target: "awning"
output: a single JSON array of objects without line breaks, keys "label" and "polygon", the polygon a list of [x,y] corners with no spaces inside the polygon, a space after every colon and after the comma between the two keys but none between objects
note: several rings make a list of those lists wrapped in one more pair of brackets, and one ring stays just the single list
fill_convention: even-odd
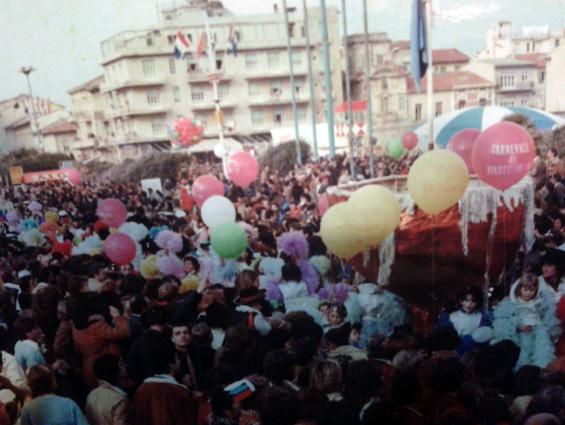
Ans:
[{"label": "awning", "polygon": [[[188,153],[202,153],[209,152],[213,151],[215,146],[220,144],[220,140],[217,138],[213,139],[205,139],[197,144],[186,149],[184,151]],[[228,151],[243,151],[243,145],[232,138],[224,138],[224,144]]]}]

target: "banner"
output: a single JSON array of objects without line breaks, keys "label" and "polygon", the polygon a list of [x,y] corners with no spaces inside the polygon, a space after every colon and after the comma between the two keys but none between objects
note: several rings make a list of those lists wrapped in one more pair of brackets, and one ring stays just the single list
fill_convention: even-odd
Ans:
[{"label": "banner", "polygon": [[23,168],[20,166],[11,166],[13,167],[9,167],[9,172],[10,178],[12,185],[18,185],[22,183],[23,174]]},{"label": "banner", "polygon": [[38,172],[23,173],[23,183],[29,184],[30,183],[36,183],[50,181],[58,181],[62,180],[67,181],[74,185],[79,184],[81,179],[79,171],[73,168],[65,168],[65,169],[42,171]]}]

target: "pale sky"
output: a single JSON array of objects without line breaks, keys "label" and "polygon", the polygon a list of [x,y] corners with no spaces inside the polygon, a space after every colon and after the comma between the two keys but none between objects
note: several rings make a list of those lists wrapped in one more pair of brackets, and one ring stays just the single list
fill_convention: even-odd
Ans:
[{"label": "pale sky", "polygon": [[[0,100],[28,92],[24,76],[18,72],[20,67],[32,65],[38,70],[31,75],[33,94],[70,106],[67,90],[103,73],[100,63],[100,41],[120,31],[143,28],[157,22],[157,0],[0,0],[0,39],[2,43],[2,57],[0,61]],[[522,25],[535,26],[548,25],[552,28],[564,27],[565,0],[441,0],[441,4],[450,11],[462,6],[466,12],[471,9],[483,14],[470,22],[437,24],[433,31],[434,47],[456,47],[470,56],[485,47],[485,31],[491,23],[502,20],[513,21],[516,32]],[[392,39],[409,39],[410,0],[369,0],[369,30],[387,32]],[[237,14],[270,13],[275,2],[282,4],[281,0],[224,0],[224,5]],[[349,34],[362,31],[362,0],[346,0]],[[288,6],[300,6],[303,0],[287,0]],[[309,8],[319,6],[320,0],[307,0]],[[340,6],[340,0],[326,0],[327,5]],[[175,0],[178,5],[183,0]]]}]

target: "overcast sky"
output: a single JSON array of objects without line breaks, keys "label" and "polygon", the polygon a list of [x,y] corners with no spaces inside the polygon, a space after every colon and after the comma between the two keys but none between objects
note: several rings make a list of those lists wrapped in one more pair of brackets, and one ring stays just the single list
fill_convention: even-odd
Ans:
[{"label": "overcast sky", "polygon": [[[102,73],[100,65],[100,41],[120,31],[132,29],[139,29],[157,22],[157,0],[0,0],[0,39],[3,43],[0,64],[0,100],[28,92],[24,76],[18,73],[19,67],[32,65],[38,70],[32,74],[32,87],[35,95],[68,105],[71,101],[66,91]],[[552,28],[564,27],[565,0],[440,0],[444,10],[452,11],[462,7],[465,12],[481,15],[469,22],[437,24],[434,30],[434,47],[455,47],[472,56],[485,45],[485,31],[491,23],[502,20],[512,20],[516,29],[524,25],[537,26],[548,25]],[[393,39],[408,39],[411,0],[368,0],[370,31],[387,31]],[[237,14],[272,12],[272,4],[281,0],[224,0],[224,5]],[[350,34],[362,31],[362,0],[346,0]],[[303,0],[287,0],[288,6],[301,5]],[[319,0],[307,0],[310,7],[319,7]],[[327,5],[340,5],[340,0],[326,0]],[[183,0],[175,0],[179,5]]]}]

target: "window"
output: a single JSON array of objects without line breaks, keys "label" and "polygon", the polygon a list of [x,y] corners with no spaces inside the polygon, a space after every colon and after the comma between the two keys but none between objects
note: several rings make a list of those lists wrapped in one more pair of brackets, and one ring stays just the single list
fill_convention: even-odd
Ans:
[{"label": "window", "polygon": [[151,37],[147,37],[149,38],[146,38],[146,46],[152,46],[153,44],[153,39]]},{"label": "window", "polygon": [[192,101],[196,102],[200,102],[204,101],[204,92],[202,87],[200,86],[191,86],[191,97]]},{"label": "window", "polygon": [[298,85],[300,84],[295,83],[295,93],[297,98],[300,98],[302,91],[302,86]]},{"label": "window", "polygon": [[164,127],[163,121],[159,119],[154,119],[151,124],[153,133],[155,135],[163,133]]},{"label": "window", "polygon": [[385,97],[381,99],[381,112],[384,114],[388,113],[388,97]]},{"label": "window", "polygon": [[420,121],[422,118],[422,104],[419,103],[415,105],[415,119],[416,121]]},{"label": "window", "polygon": [[223,100],[229,97],[230,86],[228,85],[222,85],[218,86],[218,96],[220,100]]},{"label": "window", "polygon": [[149,105],[154,105],[159,103],[159,91],[157,90],[151,90],[147,92],[147,101]]},{"label": "window", "polygon": [[513,75],[504,75],[500,77],[500,86],[503,87],[513,87],[514,85],[515,80]]},{"label": "window", "polygon": [[398,98],[398,110],[400,111],[404,111],[405,105],[405,95],[399,95]]},{"label": "window", "polygon": [[555,47],[559,47],[560,43],[560,39],[555,39]]},{"label": "window", "polygon": [[195,115],[195,120],[199,121],[201,123],[202,127],[206,128],[208,125],[207,115]]},{"label": "window", "polygon": [[523,98],[521,102],[522,105],[525,106],[528,104],[528,100],[527,98]]},{"label": "window", "polygon": [[440,73],[445,73],[446,71],[446,67],[447,66],[443,65],[441,66],[440,67]]},{"label": "window", "polygon": [[378,54],[377,56],[376,54],[376,63],[378,66],[382,66],[383,62],[383,55]]},{"label": "window", "polygon": [[435,105],[435,115],[436,117],[442,114],[442,102],[436,102]]},{"label": "window", "polygon": [[175,61],[176,59],[174,57],[169,59],[169,66],[170,74],[176,74],[176,65]]},{"label": "window", "polygon": [[172,34],[171,34],[167,36],[167,40],[169,45],[171,45],[175,43],[175,40],[176,36]]},{"label": "window", "polygon": [[282,85],[280,81],[275,81],[271,83],[271,97],[273,97],[277,98],[281,96],[282,92]]},{"label": "window", "polygon": [[381,88],[384,90],[388,89],[388,81],[386,77],[382,79],[381,84]]},{"label": "window", "polygon": [[466,102],[463,98],[462,100],[459,100],[458,105],[458,109],[462,109],[465,108],[466,104]]},{"label": "window", "polygon": [[293,38],[294,36],[294,28],[295,24],[293,23],[289,23],[288,26],[288,33],[290,38]]},{"label": "window", "polygon": [[260,85],[257,83],[249,82],[248,85],[248,95],[251,97],[259,96],[260,94]]},{"label": "window", "polygon": [[526,51],[529,52],[530,52],[530,43],[528,43],[530,42],[526,43]]},{"label": "window", "polygon": [[180,89],[178,86],[174,86],[176,87],[173,87],[173,93],[174,101],[176,102],[180,102],[181,98]]},{"label": "window", "polygon": [[263,123],[263,114],[261,110],[252,110],[251,113],[251,121],[253,125],[262,125]]},{"label": "window", "polygon": [[268,55],[268,67],[271,68],[275,68],[279,66],[280,62],[280,56],[278,52],[269,52]]},{"label": "window", "polygon": [[307,112],[306,108],[298,108],[297,111],[297,118],[299,122],[306,122]]},{"label": "window", "polygon": [[190,72],[195,72],[197,69],[197,64],[195,62],[191,62],[190,64],[189,62],[189,66],[188,68]]},{"label": "window", "polygon": [[479,102],[479,106],[483,107],[487,105],[487,99],[485,98],[480,98]]},{"label": "window", "polygon": [[526,74],[522,74],[521,79],[521,81],[528,81],[528,75]]},{"label": "window", "polygon": [[258,58],[256,53],[247,53],[245,57],[245,65],[247,70],[253,70],[257,68],[258,62]]},{"label": "window", "polygon": [[276,124],[281,124],[283,120],[283,111],[279,109],[278,109],[273,112],[273,122]]},{"label": "window", "polygon": [[222,68],[222,61],[223,63],[222,59],[217,59],[216,62],[216,68],[217,70],[221,70]]},{"label": "window", "polygon": [[302,52],[297,52],[293,51],[292,54],[292,62],[293,66],[298,67],[302,65]]},{"label": "window", "polygon": [[155,74],[155,61],[152,59],[143,59],[142,64],[143,72],[144,76],[151,76]]},{"label": "window", "polygon": [[538,75],[538,81],[541,85],[542,84],[545,82],[545,71],[540,71]]}]

